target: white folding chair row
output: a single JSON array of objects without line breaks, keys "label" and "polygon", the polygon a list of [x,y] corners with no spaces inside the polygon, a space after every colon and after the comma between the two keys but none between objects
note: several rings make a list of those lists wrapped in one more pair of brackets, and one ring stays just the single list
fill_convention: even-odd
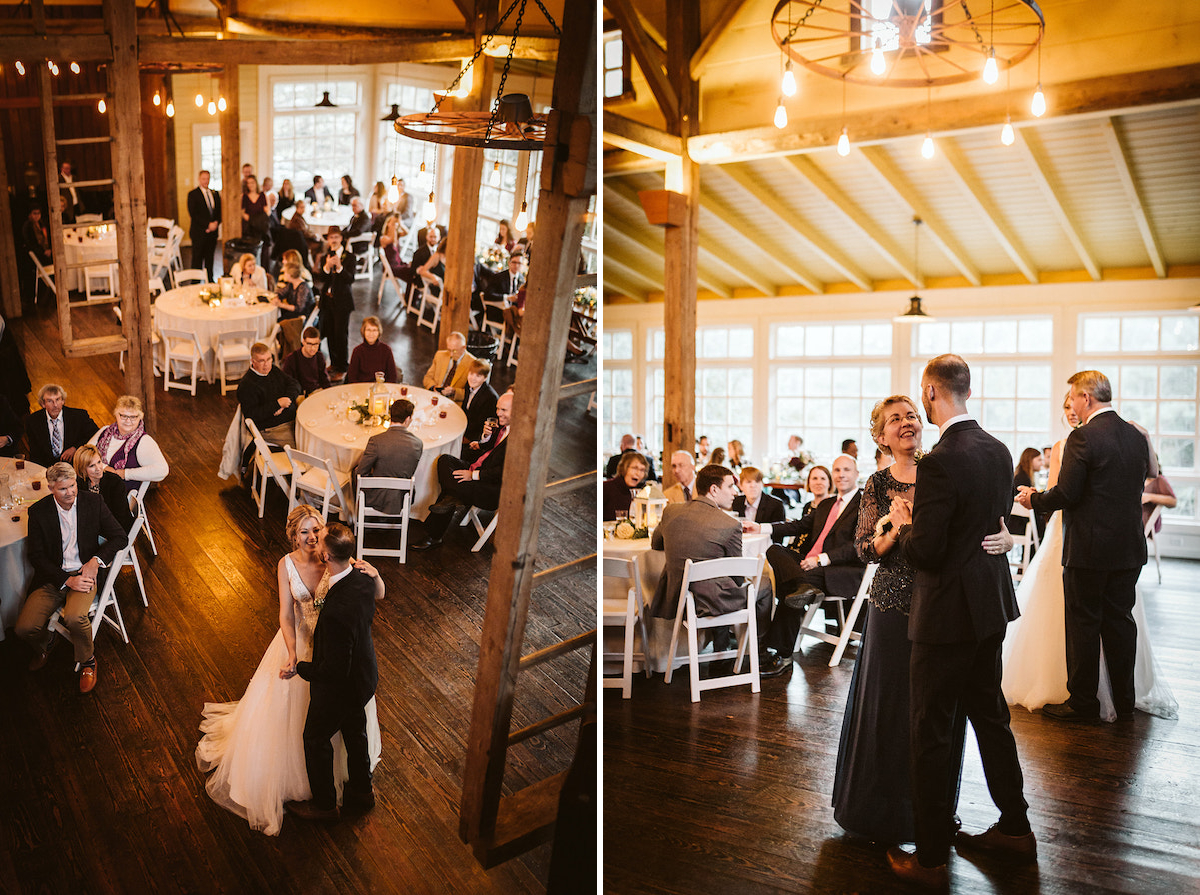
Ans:
[{"label": "white folding chair row", "polygon": [[318,457],[285,445],[285,452],[290,463],[292,472],[289,490],[289,512],[298,505],[297,493],[301,492],[314,496],[320,503],[322,516],[328,520],[330,507],[335,505],[339,510],[339,515],[353,522],[353,510],[347,496],[350,474],[335,470],[330,459]]},{"label": "white folding chair row", "polygon": [[[273,452],[252,419],[246,418],[245,423],[252,437],[255,449],[250,485],[252,495],[258,508],[259,519],[264,517],[266,488],[269,481],[273,480],[291,500],[291,483],[292,469],[290,457],[286,452]],[[255,485],[255,473],[259,481]]]},{"label": "white folding chair row", "polygon": [[[432,296],[430,287],[426,285],[421,291],[421,301],[418,313],[418,327],[427,326],[432,332],[436,333],[439,322],[443,303],[442,296]],[[426,307],[433,309],[433,315],[430,320],[426,320]]]},{"label": "white folding chair row", "polygon": [[1160,504],[1156,504],[1144,528],[1144,534],[1152,547],[1157,569],[1158,583],[1162,584],[1161,565],[1161,560],[1157,535],[1155,529],[1159,519],[1163,513],[1165,507]]},{"label": "white folding chair row", "polygon": [[478,536],[478,541],[471,547],[472,552],[479,552],[493,534],[497,524],[498,512],[494,512],[489,523],[484,527],[479,514],[479,508],[471,506],[461,522],[459,527],[465,527],[469,524],[473,524]]},{"label": "white folding chair row", "polygon": [[173,277],[174,286],[178,288],[189,285],[198,284],[203,284],[209,282],[207,271],[204,269],[184,269],[176,272]]},{"label": "white folding chair row", "polygon": [[[760,692],[756,606],[757,593],[766,558],[760,554],[753,557],[730,557],[701,561],[686,560],[677,611],[666,661],[665,682],[670,684],[674,668],[674,660],[681,626],[687,629],[691,700],[698,703],[702,691],[750,683],[752,692]],[[698,616],[691,587],[695,582],[726,577],[742,576],[744,580],[741,587],[745,592],[745,607],[719,616]],[[739,630],[737,650],[714,651],[701,655],[699,637],[702,630],[730,626]],[[699,663],[734,658],[734,673],[701,681],[699,675]],[[750,672],[737,672],[748,652],[750,663]]]},{"label": "white folding chair row", "polygon": [[[251,359],[251,348],[257,337],[257,331],[251,329],[219,333],[215,355],[219,367],[222,396],[237,388],[236,383],[248,372]],[[236,365],[234,373],[230,374],[229,365]]]},{"label": "white folding chair row", "polygon": [[[869,593],[869,588],[878,568],[879,563],[872,563],[867,565],[857,593],[853,598],[835,595],[823,595],[815,598],[803,618],[794,647],[793,652],[798,652],[806,635],[836,646],[828,665],[832,668],[839,664],[847,646],[852,642],[859,644],[862,636],[854,627]],[[819,609],[827,619],[829,603],[836,603],[841,634],[837,635],[830,634],[823,628],[812,627],[813,618]],[[846,614],[845,607],[847,600],[851,601],[850,611]]]},{"label": "white folding chair row", "polygon": [[[165,393],[172,387],[190,392],[194,397],[201,372],[204,371],[204,351],[195,332],[166,328],[160,330],[164,354],[163,363]],[[190,382],[172,376],[176,365],[187,366],[190,372]]]},{"label": "white folding chair row", "polygon": [[[357,558],[362,559],[364,555],[398,557],[401,564],[406,563],[411,503],[414,484],[412,478],[364,476],[357,479],[355,526],[357,546]],[[378,510],[366,503],[364,490],[393,490],[403,494],[402,512],[398,516]],[[366,529],[400,531],[399,549],[366,547],[363,543]]]},{"label": "white folding chair row", "polygon": [[390,283],[395,290],[399,304],[403,310],[405,303],[405,290],[395,276],[387,259],[384,248],[379,248],[379,256],[382,273],[379,289],[377,295],[377,307],[382,304],[385,287]]},{"label": "white folding chair row", "polygon": [[1020,550],[1020,560],[1014,559],[1011,550],[1009,556],[1009,563],[1016,581],[1020,581],[1035,551],[1039,548],[1040,544],[1036,521],[1031,510],[1024,507],[1014,500],[1010,514],[1016,517],[1020,517],[1026,520],[1025,530],[1021,533],[1011,533],[1014,543],[1013,550]]},{"label": "white folding chair row", "polygon": [[373,274],[375,256],[374,245],[375,235],[372,231],[352,237],[348,241],[348,248],[355,256],[357,260],[355,275],[355,280],[365,277],[370,278]]},{"label": "white folding chair row", "polygon": [[643,610],[644,606],[639,564],[636,554],[632,559],[603,557],[602,574],[604,579],[628,582],[624,587],[624,597],[602,597],[602,628],[620,628],[623,632],[623,650],[619,653],[606,651],[601,655],[604,661],[621,658],[622,670],[620,677],[604,677],[603,688],[620,688],[624,699],[630,699],[633,663],[635,656],[633,646],[635,629],[641,634],[642,648],[640,655],[647,679],[651,676],[649,657],[649,644]]}]

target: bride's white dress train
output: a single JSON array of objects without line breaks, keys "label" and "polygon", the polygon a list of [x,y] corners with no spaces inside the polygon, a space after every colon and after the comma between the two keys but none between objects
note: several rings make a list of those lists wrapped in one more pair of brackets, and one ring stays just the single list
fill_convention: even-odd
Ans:
[{"label": "bride's white dress train", "polygon": [[[1016,590],[1021,617],[1009,624],[1003,648],[1003,671],[1002,688],[1009,705],[1021,705],[1032,711],[1045,705],[1064,702],[1069,697],[1065,653],[1065,618],[1062,567],[1063,543],[1061,513],[1055,512],[1048,523],[1043,541]],[[1137,629],[1135,672],[1135,705],[1139,710],[1169,719],[1178,718],[1178,704],[1155,662],[1139,590],[1133,613]],[[1101,650],[1099,698],[1101,717],[1108,722],[1116,718],[1106,664]]]},{"label": "bride's white dress train", "polygon": [[[311,793],[307,777],[302,738],[309,702],[309,684],[298,676],[285,681],[278,676],[288,657],[282,631],[277,631],[240,701],[220,704],[205,703],[200,729],[204,734],[195,751],[200,771],[214,770],[205,787],[214,802],[246,819],[252,828],[277,836],[282,822],[284,800],[309,800]],[[285,560],[294,602],[297,659],[311,660],[313,631],[320,611],[288,555]],[[366,706],[368,744],[373,769],[381,757],[381,739],[374,698]],[[346,753],[340,733],[335,736],[335,780],[340,804],[342,785],[348,776]],[[317,587],[317,595],[329,589],[327,573]]]}]

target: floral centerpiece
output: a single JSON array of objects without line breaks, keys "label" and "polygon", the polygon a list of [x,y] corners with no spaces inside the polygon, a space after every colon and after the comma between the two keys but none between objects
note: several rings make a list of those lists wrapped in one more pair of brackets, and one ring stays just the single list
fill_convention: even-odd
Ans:
[{"label": "floral centerpiece", "polygon": [[204,302],[213,308],[221,306],[221,290],[219,285],[215,284],[208,284],[201,286],[199,294],[200,300]]},{"label": "floral centerpiece", "polygon": [[483,265],[493,271],[500,271],[507,267],[510,255],[503,245],[496,244],[482,244],[477,247],[475,258],[476,262]]},{"label": "floral centerpiece", "polygon": [[351,402],[348,406],[348,416],[357,413],[358,417],[354,422],[359,425],[377,425],[378,418],[373,415],[368,400],[358,402]]},{"label": "floral centerpiece", "polygon": [[595,287],[591,286],[577,288],[574,293],[574,301],[575,305],[594,312],[597,300]]},{"label": "floral centerpiece", "polygon": [[614,536],[618,539],[624,540],[646,538],[650,536],[649,528],[643,527],[637,527],[627,519],[617,521],[614,531]]}]

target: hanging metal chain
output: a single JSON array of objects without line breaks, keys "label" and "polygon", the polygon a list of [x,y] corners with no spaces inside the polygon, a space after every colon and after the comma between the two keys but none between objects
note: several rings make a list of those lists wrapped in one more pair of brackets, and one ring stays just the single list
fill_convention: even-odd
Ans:
[{"label": "hanging metal chain", "polygon": [[542,12],[553,30],[556,37],[561,37],[561,30],[541,0],[535,0],[536,4]]},{"label": "hanging metal chain", "polygon": [[976,40],[981,48],[987,49],[983,41],[975,19],[968,6],[966,0],[963,0],[962,4],[964,13],[966,20],[970,25]]},{"label": "hanging metal chain", "polygon": [[[789,31],[781,45],[785,45],[789,44],[796,33],[807,21],[810,16],[822,5],[823,0],[817,0],[809,8],[798,22]],[[788,8],[790,15],[791,3]]]},{"label": "hanging metal chain", "polygon": [[441,101],[456,88],[467,71],[471,69],[479,57],[489,45],[495,34],[505,22],[519,3],[524,7],[525,0],[514,0],[498,21],[494,31],[485,35],[467,64],[462,67],[458,74],[447,89],[435,103],[430,115],[439,111]]},{"label": "hanging metal chain", "polygon": [[492,131],[497,121],[499,114],[501,100],[515,50],[517,40],[528,0],[520,0],[520,7],[515,21],[508,54],[503,66],[495,99],[485,134],[485,141],[490,140]]}]

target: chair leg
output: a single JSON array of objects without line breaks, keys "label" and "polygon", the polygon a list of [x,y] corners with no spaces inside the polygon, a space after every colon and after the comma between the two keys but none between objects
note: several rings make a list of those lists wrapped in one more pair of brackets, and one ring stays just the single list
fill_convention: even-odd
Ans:
[{"label": "chair leg", "polygon": [[623,699],[630,699],[631,692],[634,627],[634,616],[627,610],[624,634],[624,649],[622,669],[622,679],[621,690]]},{"label": "chair leg", "polygon": [[687,613],[689,658],[690,699],[694,703],[700,701],[700,692],[698,643],[699,631],[696,625],[696,616],[693,603],[689,599],[686,608]]},{"label": "chair leg", "polygon": [[145,588],[143,576],[136,550],[131,549],[129,552],[131,562],[142,598],[144,607],[148,607],[148,600]]},{"label": "chair leg", "polygon": [[144,521],[142,530],[148,538],[153,553],[156,557],[158,553],[150,522],[148,515]]}]

